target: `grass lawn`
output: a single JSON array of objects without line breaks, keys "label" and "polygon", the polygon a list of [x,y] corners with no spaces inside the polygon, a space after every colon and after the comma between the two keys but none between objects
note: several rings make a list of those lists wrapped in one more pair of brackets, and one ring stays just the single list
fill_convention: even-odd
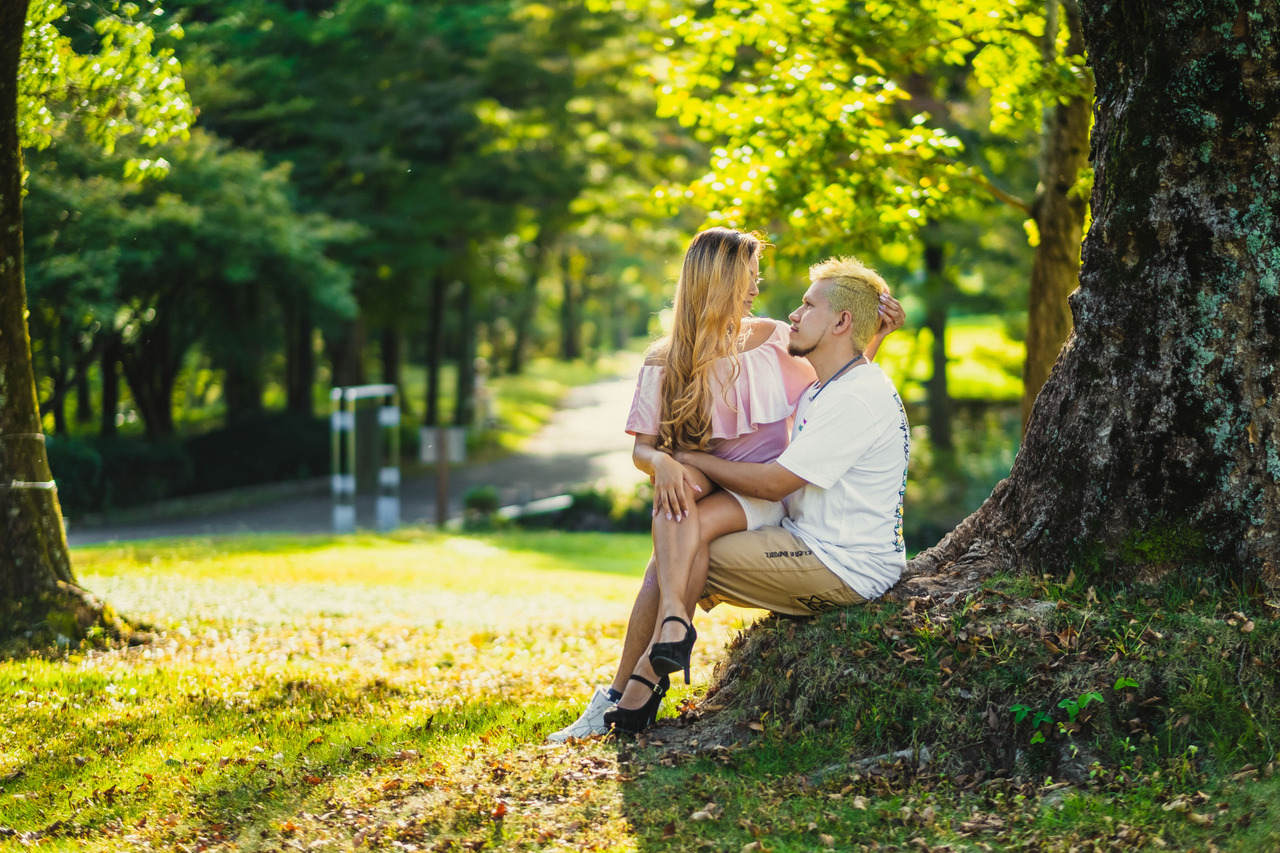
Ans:
[{"label": "grass lawn", "polygon": [[[560,837],[625,849],[630,834],[618,798],[612,746],[545,750],[544,736],[572,720],[595,685],[608,682],[649,545],[647,536],[533,533],[463,537],[409,532],[390,537],[257,537],[85,547],[73,552],[80,581],[130,617],[151,623],[160,639],[145,648],[0,662],[0,841],[43,830],[40,849],[101,850],[219,846],[269,850],[292,838],[333,839],[331,849],[349,849],[383,820],[391,795],[450,802],[447,821],[423,833],[464,839],[504,825],[508,843]],[[537,756],[538,779],[589,773],[610,782],[595,801],[551,808],[561,781],[533,797],[466,791],[471,775],[496,779],[510,749]],[[706,684],[713,655],[751,614],[722,607],[704,622],[695,683]],[[496,825],[490,815],[502,801],[511,814]],[[681,688],[667,702],[671,714],[687,693]]]},{"label": "grass lawn", "polygon": [[[1274,763],[1211,770],[1187,754],[1154,772],[1134,760],[1079,789],[1042,779],[958,778],[915,772],[912,760],[858,766],[847,732],[792,726],[764,714],[737,727],[747,744],[679,752],[599,739],[567,746],[546,745],[545,735],[571,720],[594,685],[607,682],[648,544],[646,536],[509,532],[462,537],[408,530],[393,536],[270,537],[152,542],[79,548],[73,553],[80,580],[129,616],[149,622],[159,638],[142,647],[0,661],[0,847],[52,850],[715,850],[722,851],[1075,849],[1259,850],[1280,847]],[[888,603],[857,611],[842,630],[857,643],[917,662],[961,623],[943,627]],[[693,687],[674,690],[663,712],[669,717],[707,687],[714,661],[757,613],[721,608],[701,620]],[[787,683],[804,668],[768,651],[753,676]],[[900,681],[920,708],[945,694],[916,687]],[[769,625],[784,646],[796,625],[783,619]],[[889,627],[910,616],[916,639]],[[1274,645],[1275,630],[1260,622],[1255,635]],[[914,720],[884,719],[905,732]]]}]

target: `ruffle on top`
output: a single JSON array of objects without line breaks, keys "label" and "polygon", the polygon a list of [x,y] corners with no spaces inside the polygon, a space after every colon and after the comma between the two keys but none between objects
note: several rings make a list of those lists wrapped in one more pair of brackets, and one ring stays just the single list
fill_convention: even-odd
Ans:
[{"label": "ruffle on top", "polygon": [[[715,390],[711,423],[713,440],[730,440],[755,432],[760,426],[786,420],[792,415],[801,395],[816,379],[816,374],[807,360],[790,356],[786,351],[788,325],[773,320],[775,328],[763,344],[738,355],[739,372],[726,393]],[[660,364],[645,364],[641,369],[626,427],[628,434],[658,435],[660,427],[661,383],[666,368]],[[722,384],[729,376],[733,366],[729,358],[722,358],[717,362],[716,373]]]}]

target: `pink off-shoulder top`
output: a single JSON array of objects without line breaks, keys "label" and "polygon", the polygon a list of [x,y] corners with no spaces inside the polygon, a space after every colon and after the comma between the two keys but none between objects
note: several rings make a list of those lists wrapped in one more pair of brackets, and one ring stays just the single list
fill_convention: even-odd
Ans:
[{"label": "pink off-shoulder top", "polygon": [[[719,359],[716,366],[717,385],[711,420],[713,454],[728,461],[769,462],[777,458],[788,445],[794,410],[802,393],[816,380],[816,374],[807,360],[787,354],[788,326],[780,321],[766,321],[774,324],[772,332],[762,344],[738,355],[739,373],[725,394],[722,390],[731,373],[732,365],[728,358]],[[646,363],[641,369],[626,426],[628,434],[658,435],[660,431],[661,386],[665,369],[663,365]]]}]

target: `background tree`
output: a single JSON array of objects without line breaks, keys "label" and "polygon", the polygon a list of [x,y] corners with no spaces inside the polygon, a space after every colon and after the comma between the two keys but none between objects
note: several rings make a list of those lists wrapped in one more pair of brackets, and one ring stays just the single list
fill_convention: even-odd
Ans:
[{"label": "background tree", "polygon": [[[669,4],[675,36],[671,71],[661,86],[661,107],[715,143],[710,172],[687,189],[693,198],[713,210],[713,220],[748,226],[766,223],[785,232],[784,251],[800,254],[850,250],[847,235],[857,235],[857,252],[878,253],[885,244],[914,241],[925,284],[926,324],[934,338],[934,377],[930,384],[930,423],[935,443],[948,444],[945,333],[948,304],[959,298],[948,274],[947,249],[936,226],[952,219],[972,219],[984,204],[997,201],[1032,219],[1037,246],[1031,272],[1028,368],[1024,399],[1030,403],[1067,332],[1065,297],[1076,277],[1084,208],[1076,177],[1084,165],[1090,81],[1084,65],[1074,1],[1008,5],[981,0],[911,3],[808,2],[753,3]],[[1039,138],[1042,148],[1039,188],[1034,203],[1022,200],[1018,166],[1025,156],[1006,149]],[[1042,114],[1048,130],[1038,138]]]},{"label": "background tree", "polygon": [[16,0],[0,5],[0,441],[0,512],[7,521],[0,530],[0,634],[12,634],[29,624],[42,623],[70,637],[101,621],[113,622],[111,615],[75,587],[56,494],[52,489],[37,404],[26,319],[22,230],[22,146],[46,144],[50,132],[74,113],[90,138],[107,145],[129,132],[145,128],[144,138],[156,140],[185,133],[191,116],[176,62],[169,53],[151,51],[153,33],[145,23],[105,14],[95,22],[96,40],[79,52],[52,24],[64,13],[61,6],[47,1],[33,4],[29,21],[27,0]]},{"label": "background tree", "polygon": [[379,340],[384,379],[397,383],[404,334],[426,337],[428,359],[427,418],[434,423],[439,395],[439,349],[446,339],[447,292],[454,281],[465,278],[473,244],[506,233],[514,215],[517,191],[511,158],[488,144],[493,136],[475,107],[497,83],[488,69],[496,36],[513,28],[506,3],[404,3],[391,0],[365,0],[301,7],[283,3],[210,0],[186,9],[189,37],[184,47],[202,71],[191,80],[208,126],[242,145],[263,152],[272,163],[289,162],[303,208],[360,223],[365,235],[337,255],[354,273],[361,317],[343,335],[326,337],[336,383],[364,380],[364,340]]},{"label": "background tree", "polygon": [[355,313],[348,272],[325,255],[329,245],[356,238],[356,231],[319,214],[300,216],[292,207],[287,167],[266,170],[260,155],[234,149],[198,130],[189,139],[162,144],[154,151],[170,164],[166,179],[141,182],[120,178],[127,150],[111,156],[65,132],[53,147],[31,157],[31,195],[26,216],[28,280],[37,361],[54,378],[46,406],[57,412],[61,398],[96,360],[106,376],[115,368],[102,362],[103,353],[120,363],[150,438],[174,434],[173,392],[188,352],[198,345],[223,372],[222,392],[230,422],[261,410],[266,367],[272,354],[283,349],[282,333],[290,307],[301,302],[310,306],[314,316],[332,326]]},{"label": "background tree", "polygon": [[1273,133],[1280,122],[1280,81],[1272,71],[1280,60],[1280,7],[1263,0],[1168,0],[1162,3],[1085,1],[1082,24],[1097,87],[1092,153],[1096,179],[1079,289],[1071,299],[1075,330],[1034,407],[1023,446],[1010,475],[983,506],[940,543],[911,562],[911,571],[931,572],[947,566],[1148,576],[1173,570],[1275,589],[1280,583],[1280,432],[1275,365],[1280,362],[1280,159]]}]

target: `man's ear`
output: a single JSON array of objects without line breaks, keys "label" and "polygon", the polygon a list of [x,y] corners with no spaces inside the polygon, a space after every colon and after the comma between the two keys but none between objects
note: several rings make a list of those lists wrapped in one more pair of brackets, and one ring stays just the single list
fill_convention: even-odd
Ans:
[{"label": "man's ear", "polygon": [[847,333],[852,329],[852,316],[851,312],[847,310],[842,310],[836,324],[833,327],[833,333],[839,335]]}]

